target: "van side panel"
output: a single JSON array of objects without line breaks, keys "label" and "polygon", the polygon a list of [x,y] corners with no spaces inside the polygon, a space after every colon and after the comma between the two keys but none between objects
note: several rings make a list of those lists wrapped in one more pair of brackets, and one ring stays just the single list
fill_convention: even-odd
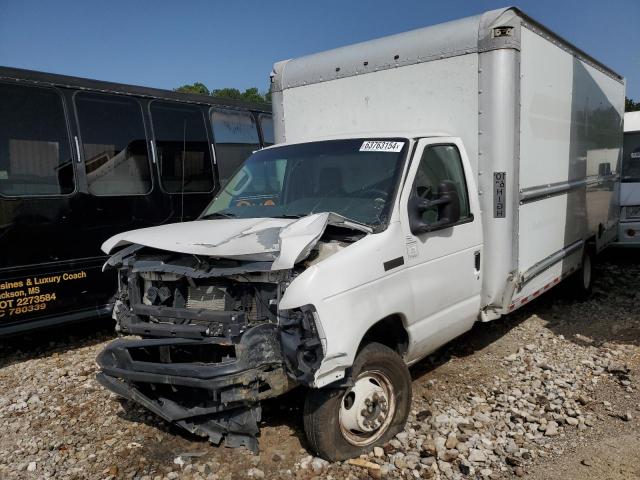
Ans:
[{"label": "van side panel", "polygon": [[[519,176],[520,202],[518,233],[518,268],[521,275],[560,251],[596,236],[598,248],[606,245],[615,233],[618,211],[615,199],[614,190],[622,144],[621,127],[623,110],[624,84],[585,63],[525,26],[521,34],[521,96],[520,171]],[[566,255],[563,272],[574,266],[568,259],[580,259],[579,255]]]},{"label": "van side panel", "polygon": [[[381,132],[390,133],[396,130],[429,131],[462,137],[474,171],[476,171],[477,146],[478,76],[478,54],[473,53],[439,60],[420,63],[401,67],[402,75],[398,75],[398,69],[389,69],[291,88],[283,90],[283,109],[286,114],[286,142],[307,141],[320,137],[331,135],[361,134],[365,132]],[[275,109],[277,123],[279,109]]]}]

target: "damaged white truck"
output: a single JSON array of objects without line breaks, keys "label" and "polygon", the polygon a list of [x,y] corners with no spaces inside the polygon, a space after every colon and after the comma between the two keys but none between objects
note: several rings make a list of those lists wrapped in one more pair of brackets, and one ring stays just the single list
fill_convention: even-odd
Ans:
[{"label": "damaged white truck", "polygon": [[139,403],[161,417],[214,442],[256,449],[261,401],[300,385],[306,389],[304,424],[309,447],[328,460],[351,458],[387,441],[403,428],[411,402],[411,379],[407,367],[471,328],[475,322],[493,320],[522,306],[567,277],[583,295],[590,289],[592,257],[616,238],[617,216],[614,191],[621,148],[625,82],[620,76],[513,7],[275,64],[272,87],[277,145],[253,153],[196,221],[126,232],[109,239],[102,248],[112,255],[106,267],[119,269],[119,289],[114,315],[119,333],[142,338],[114,340],[99,356],[100,382],[115,393]]}]

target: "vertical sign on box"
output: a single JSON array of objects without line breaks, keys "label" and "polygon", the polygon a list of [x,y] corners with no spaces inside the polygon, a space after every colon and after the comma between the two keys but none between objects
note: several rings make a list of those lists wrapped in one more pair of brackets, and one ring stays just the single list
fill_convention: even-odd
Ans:
[{"label": "vertical sign on box", "polygon": [[494,172],[494,218],[505,218],[506,214],[506,172]]}]

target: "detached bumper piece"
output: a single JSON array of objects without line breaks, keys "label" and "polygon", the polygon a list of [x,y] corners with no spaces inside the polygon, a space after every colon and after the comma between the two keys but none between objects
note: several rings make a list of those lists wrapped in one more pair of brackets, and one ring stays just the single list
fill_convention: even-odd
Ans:
[{"label": "detached bumper piece", "polygon": [[192,433],[209,438],[212,443],[219,445],[224,438],[226,446],[235,447],[245,446],[254,452],[258,450],[257,434],[261,413],[259,401],[285,393],[292,387],[284,371],[283,358],[276,324],[262,324],[248,330],[236,341],[221,337],[199,339],[167,338],[135,340],[119,339],[112,342],[96,359],[102,371],[97,376],[99,383],[118,395],[140,404],[164,419],[176,424]]}]

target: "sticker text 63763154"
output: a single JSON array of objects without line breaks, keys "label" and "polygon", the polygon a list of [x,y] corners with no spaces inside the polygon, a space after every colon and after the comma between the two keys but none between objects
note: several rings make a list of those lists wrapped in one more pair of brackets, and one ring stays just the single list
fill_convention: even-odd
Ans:
[{"label": "sticker text 63763154", "polygon": [[397,141],[375,140],[367,140],[369,141],[364,141],[359,150],[361,152],[400,152],[403,147],[405,142]]},{"label": "sticker text 63763154", "polygon": [[47,309],[51,303],[59,300],[59,292],[54,288],[58,285],[87,278],[87,273],[83,271],[77,271],[46,275],[33,276],[19,279],[0,281],[0,318],[23,316],[30,313],[35,314]]}]

